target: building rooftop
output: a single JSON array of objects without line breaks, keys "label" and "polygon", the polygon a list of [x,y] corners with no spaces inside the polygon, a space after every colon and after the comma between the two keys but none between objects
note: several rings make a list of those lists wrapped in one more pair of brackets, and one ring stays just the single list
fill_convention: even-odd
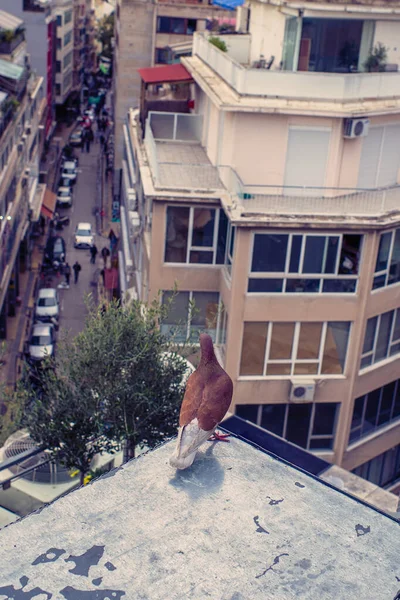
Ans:
[{"label": "building rooftop", "polygon": [[398,558],[400,551],[399,523],[336,489],[260,450],[232,437],[230,443],[206,444],[190,469],[178,473],[167,464],[175,442],[170,442],[79,489],[26,518],[10,525],[0,531],[0,595],[8,599],[36,595],[75,600],[116,598],[160,600],[218,598],[226,600],[258,600],[299,598],[314,600],[348,600],[354,598],[369,600],[393,600],[400,587]]},{"label": "building rooftop", "polygon": [[9,13],[3,10],[0,10],[0,30],[7,30],[14,31],[19,28],[23,26],[24,22],[20,19]]}]

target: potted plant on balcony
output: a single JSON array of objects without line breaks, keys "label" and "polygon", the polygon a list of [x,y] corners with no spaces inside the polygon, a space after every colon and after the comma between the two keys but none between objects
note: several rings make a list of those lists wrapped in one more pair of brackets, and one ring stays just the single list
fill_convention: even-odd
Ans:
[{"label": "potted plant on balcony", "polygon": [[371,72],[381,72],[385,70],[387,58],[387,48],[381,43],[379,41],[369,54],[366,60],[363,65],[366,71]]},{"label": "potted plant on balcony", "polygon": [[213,44],[216,47],[220,50],[224,52],[227,52],[227,46],[225,42],[218,37],[212,36],[208,38],[209,43]]}]

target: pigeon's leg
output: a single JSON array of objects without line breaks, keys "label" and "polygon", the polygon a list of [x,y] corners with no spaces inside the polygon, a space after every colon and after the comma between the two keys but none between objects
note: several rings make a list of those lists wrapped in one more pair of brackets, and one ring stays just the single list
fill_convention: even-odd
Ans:
[{"label": "pigeon's leg", "polygon": [[207,440],[210,441],[219,441],[228,442],[229,444],[229,440],[225,438],[230,437],[230,434],[225,434],[215,431],[213,435]]}]

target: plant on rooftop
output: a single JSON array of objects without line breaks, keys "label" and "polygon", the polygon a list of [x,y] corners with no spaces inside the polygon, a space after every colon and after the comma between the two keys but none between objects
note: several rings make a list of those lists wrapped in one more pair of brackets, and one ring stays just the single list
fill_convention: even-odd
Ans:
[{"label": "plant on rooftop", "polygon": [[110,59],[113,57],[113,49],[112,40],[114,36],[114,12],[112,14],[103,18],[100,22],[97,37],[102,45],[102,50],[101,54]]},{"label": "plant on rooftop", "polygon": [[180,384],[187,365],[175,352],[166,360],[163,352],[172,352],[173,346],[161,333],[158,324],[169,309],[155,302],[149,306],[135,300],[128,308],[114,301],[99,308],[90,306],[85,329],[72,340],[67,337],[59,343],[57,357],[52,367],[41,370],[39,388],[30,390],[24,425],[34,440],[49,449],[55,458],[70,468],[75,467],[81,472],[81,483],[89,471],[92,458],[101,451],[114,451],[124,443],[126,460],[134,456],[136,446],[152,448],[175,433],[183,390]]},{"label": "plant on rooftop", "polygon": [[208,38],[209,43],[210,43],[216,47],[220,50],[224,52],[227,52],[227,48],[228,50],[226,43],[218,37],[214,36],[212,36]]},{"label": "plant on rooftop", "polygon": [[384,71],[387,63],[387,49],[382,43],[378,42],[372,50],[363,65],[367,72]]}]

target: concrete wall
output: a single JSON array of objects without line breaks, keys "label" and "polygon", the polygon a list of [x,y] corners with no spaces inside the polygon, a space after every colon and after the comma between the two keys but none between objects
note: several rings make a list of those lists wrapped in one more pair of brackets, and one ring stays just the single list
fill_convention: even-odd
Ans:
[{"label": "concrete wall", "polygon": [[272,69],[278,68],[282,58],[283,45],[286,17],[273,6],[259,2],[252,2],[250,16],[251,46],[251,64],[259,59],[261,54],[268,62],[272,55],[275,58]]}]

